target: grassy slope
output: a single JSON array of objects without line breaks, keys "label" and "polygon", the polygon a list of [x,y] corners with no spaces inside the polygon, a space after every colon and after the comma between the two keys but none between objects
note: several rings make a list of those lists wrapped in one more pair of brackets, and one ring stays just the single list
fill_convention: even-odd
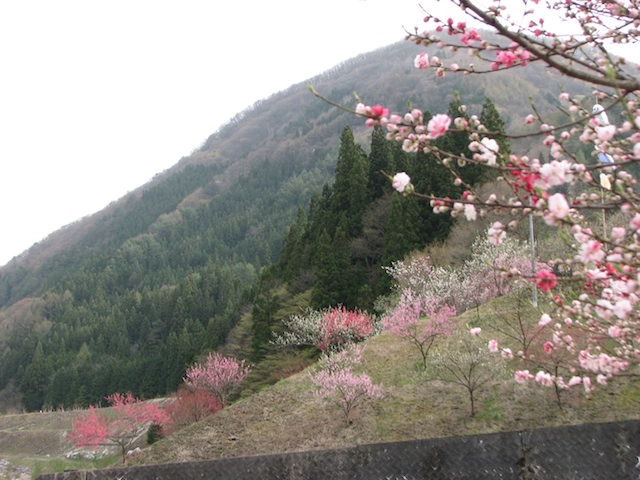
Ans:
[{"label": "grassy slope", "polygon": [[[363,369],[378,383],[385,387],[385,398],[362,406],[354,412],[352,425],[346,427],[341,411],[336,405],[315,397],[308,370],[296,374],[239,401],[201,422],[179,431],[128,461],[129,464],[167,463],[353,446],[361,444],[505,431],[552,426],[640,418],[640,379],[620,382],[587,398],[576,392],[565,397],[566,406],[562,412],[556,407],[552,390],[517,385],[510,378],[498,379],[479,394],[479,412],[473,418],[469,416],[469,402],[465,391],[459,387],[425,379],[418,371],[419,354],[413,345],[385,332],[366,341]],[[77,411],[0,416],[0,457],[44,472],[66,468],[96,468],[104,466],[92,462],[56,464],[71,448],[63,439]],[[488,331],[487,319],[498,318],[509,304],[503,299],[481,308],[482,326]],[[476,312],[468,312],[457,320],[462,325],[477,321]],[[117,456],[111,459],[118,464]]]},{"label": "grassy slope", "polygon": [[[363,367],[376,383],[382,383],[385,388],[385,398],[362,406],[355,413],[352,425],[346,426],[341,412],[337,406],[315,397],[308,370],[295,375],[240,401],[197,424],[191,426],[158,443],[131,461],[136,464],[179,462],[341,447],[372,443],[517,430],[542,427],[640,418],[640,380],[623,381],[586,398],[579,392],[566,393],[564,410],[558,409],[551,389],[517,385],[510,377],[497,380],[481,392],[478,411],[475,417],[470,417],[469,403],[465,390],[453,385],[424,379],[417,368],[419,353],[412,345],[387,333],[383,333],[367,341]],[[458,319],[462,326],[472,320],[474,313],[469,312]]]}]

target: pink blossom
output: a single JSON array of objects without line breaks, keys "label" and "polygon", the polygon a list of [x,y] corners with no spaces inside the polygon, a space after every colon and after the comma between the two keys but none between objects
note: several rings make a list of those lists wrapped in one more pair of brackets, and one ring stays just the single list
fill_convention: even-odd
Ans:
[{"label": "pink blossom", "polygon": [[549,163],[544,164],[540,169],[540,181],[535,185],[545,189],[565,183],[571,182],[573,178],[571,171],[571,166],[569,162],[565,160],[561,161],[554,160]]},{"label": "pink blossom", "polygon": [[474,41],[480,41],[481,37],[478,32],[474,29],[471,29],[464,33],[460,36],[460,40],[466,45],[470,44]]},{"label": "pink blossom", "polygon": [[608,335],[612,338],[620,338],[622,333],[620,327],[616,325],[609,327],[608,331]]},{"label": "pink blossom", "polygon": [[541,327],[543,327],[547,325],[551,322],[551,318],[548,314],[544,313],[540,318],[538,325]]},{"label": "pink blossom", "polygon": [[481,333],[482,329],[479,327],[475,327],[470,329],[470,334],[473,336],[477,336]]},{"label": "pink blossom", "polygon": [[501,222],[494,222],[492,226],[488,230],[488,234],[489,242],[494,245],[499,245],[503,242],[506,237],[505,227],[503,226]]},{"label": "pink blossom", "polygon": [[408,185],[410,185],[411,180],[408,174],[404,172],[400,172],[395,174],[392,180],[392,187],[397,191],[401,193],[404,192]]},{"label": "pink blossom", "polygon": [[550,387],[552,386],[554,382],[552,377],[549,373],[541,371],[540,371],[536,374],[535,379],[535,381],[546,387]]},{"label": "pink blossom", "polygon": [[514,358],[514,356],[510,348],[503,348],[501,352],[501,354],[502,358],[506,360],[510,360]]},{"label": "pink blossom", "polygon": [[545,352],[545,353],[550,354],[552,353],[554,348],[554,344],[552,342],[548,341],[544,343],[543,348]]},{"label": "pink blossom", "polygon": [[574,376],[569,380],[568,385],[570,387],[572,387],[578,385],[582,383],[582,378],[578,376]]},{"label": "pink blossom", "polygon": [[414,64],[415,68],[420,69],[428,69],[429,67],[429,58],[428,53],[424,52],[417,55],[414,60]]},{"label": "pink blossom", "polygon": [[489,347],[490,352],[494,353],[498,353],[499,349],[498,343],[497,340],[493,339],[491,339],[488,344],[488,349]]},{"label": "pink blossom", "polygon": [[583,262],[587,263],[591,261],[597,262],[601,262],[606,254],[602,249],[602,245],[599,241],[595,240],[591,240],[582,244],[580,249],[579,254]]},{"label": "pink blossom", "polygon": [[372,117],[377,119],[383,117],[385,117],[389,115],[389,110],[386,108],[380,105],[376,105],[371,107],[371,115]]},{"label": "pink blossom", "polygon": [[522,384],[523,384],[530,380],[534,378],[532,374],[527,370],[516,370],[514,373],[514,377],[516,382]]},{"label": "pink blossom", "polygon": [[477,216],[477,214],[475,206],[471,204],[465,204],[464,207],[464,212],[465,216],[468,221],[472,221],[476,220]]},{"label": "pink blossom", "polygon": [[626,299],[621,299],[616,302],[613,308],[613,312],[616,317],[620,319],[626,318],[629,313],[633,310],[633,308],[630,301]]},{"label": "pink blossom", "polygon": [[513,66],[517,58],[514,52],[510,51],[498,51],[496,55],[496,59],[497,63],[502,64],[509,67]]},{"label": "pink blossom", "polygon": [[439,137],[445,134],[449,127],[451,123],[451,119],[448,115],[444,114],[437,114],[429,121],[427,125],[428,135],[429,138],[434,139]]},{"label": "pink blossom", "polygon": [[603,141],[607,141],[611,140],[614,136],[616,132],[616,125],[608,125],[606,126],[602,126],[596,127],[596,132],[599,139]]},{"label": "pink blossom", "polygon": [[569,212],[569,206],[565,197],[562,193],[557,193],[550,196],[548,200],[548,208],[554,222],[556,219],[561,220],[565,218]]},{"label": "pink blossom", "polygon": [[201,364],[197,363],[186,371],[186,376],[184,380],[186,386],[194,390],[202,389],[208,391],[215,396],[220,403],[224,405],[228,396],[246,377],[250,371],[250,366],[246,366],[243,359],[240,363],[232,357],[226,357],[218,353],[214,353],[207,356],[205,363]]},{"label": "pink blossom", "polygon": [[613,227],[611,230],[611,238],[615,240],[618,240],[624,238],[626,234],[626,231],[624,227]]}]

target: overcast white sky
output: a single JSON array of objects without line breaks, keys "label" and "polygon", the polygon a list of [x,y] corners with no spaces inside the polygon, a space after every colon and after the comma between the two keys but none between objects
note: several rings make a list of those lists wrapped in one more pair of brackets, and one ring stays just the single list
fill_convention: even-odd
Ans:
[{"label": "overcast white sky", "polygon": [[422,13],[417,0],[324,0],[318,3],[299,0],[179,1],[4,0],[0,2],[0,236],[0,266],[62,226],[103,208],[192,152],[223,123],[258,100],[322,72],[351,57],[403,39],[403,24],[410,28],[420,23]]},{"label": "overcast white sky", "polygon": [[[418,0],[327,0],[312,2],[302,0],[186,1],[144,0],[0,0],[0,266],[64,225],[95,212],[139,186],[189,154],[231,117],[263,98],[320,73],[351,57],[403,39],[405,26],[410,30],[424,18]],[[445,16],[451,5],[447,1],[422,0],[431,13]]]}]

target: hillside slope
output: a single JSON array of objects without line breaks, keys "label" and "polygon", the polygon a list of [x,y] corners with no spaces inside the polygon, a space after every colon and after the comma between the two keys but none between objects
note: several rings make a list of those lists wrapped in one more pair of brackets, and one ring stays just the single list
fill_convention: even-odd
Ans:
[{"label": "hillside slope", "polygon": [[[552,389],[516,384],[508,374],[489,383],[479,394],[479,409],[474,418],[470,416],[469,400],[465,390],[456,385],[430,379],[418,368],[419,354],[411,344],[388,333],[383,333],[366,341],[362,369],[384,388],[384,399],[369,401],[356,411],[351,425],[347,426],[339,407],[331,401],[317,398],[310,376],[314,366],[238,402],[152,446],[130,460],[132,464],[169,463],[345,447],[363,444],[486,433],[640,418],[638,380],[622,380],[606,391],[597,391],[587,399],[581,391],[567,392],[563,399],[563,409],[557,407]],[[464,326],[470,318],[467,313],[456,320]],[[438,348],[447,348],[444,342]]]},{"label": "hillside slope", "polygon": [[[186,368],[203,350],[219,348],[240,317],[240,309],[251,301],[259,269],[277,260],[285,230],[291,224],[299,208],[306,208],[311,197],[333,178],[341,132],[346,125],[353,125],[356,140],[367,146],[370,133],[356,117],[331,106],[311,95],[302,83],[255,104],[216,132],[193,154],[102,211],[62,229],[0,269],[0,387],[12,406],[20,399],[29,411],[51,406],[95,403],[111,392],[129,390],[148,399],[175,390]],[[509,95],[512,90],[530,93],[540,112],[554,111],[560,79],[539,66],[511,70],[488,80],[459,75],[437,80],[433,72],[415,71],[411,60],[419,49],[413,44],[399,43],[348,61],[310,81],[319,92],[337,103],[354,106],[353,91],[367,103],[382,103],[394,111],[402,111],[408,103],[423,106],[434,112],[445,111],[456,90],[471,111],[478,111],[488,95],[511,127],[521,124],[527,108],[521,103],[526,95]],[[578,87],[566,81],[564,87],[571,92]],[[454,54],[434,51],[443,58]]]}]

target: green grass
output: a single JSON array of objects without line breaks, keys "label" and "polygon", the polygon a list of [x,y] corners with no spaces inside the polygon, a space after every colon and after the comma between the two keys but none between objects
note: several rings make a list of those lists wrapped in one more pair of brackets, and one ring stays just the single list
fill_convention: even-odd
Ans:
[{"label": "green grass", "polygon": [[72,459],[54,458],[46,460],[40,459],[33,460],[29,462],[26,459],[21,461],[26,463],[31,468],[33,480],[42,474],[56,473],[60,473],[66,470],[87,470],[104,468],[112,466],[117,466],[121,464],[121,457],[118,453],[94,460],[84,459]]}]

